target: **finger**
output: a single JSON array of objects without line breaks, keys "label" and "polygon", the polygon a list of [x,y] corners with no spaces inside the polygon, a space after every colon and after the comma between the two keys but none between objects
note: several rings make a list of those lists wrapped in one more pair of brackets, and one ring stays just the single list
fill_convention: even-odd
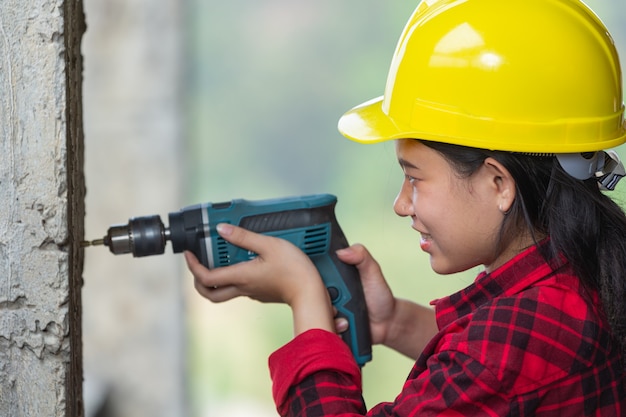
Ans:
[{"label": "finger", "polygon": [[203,273],[203,269],[208,269],[202,265],[195,255],[189,251],[184,251],[184,257],[186,262],[189,270],[195,276]]},{"label": "finger", "polygon": [[342,333],[348,330],[349,325],[349,321],[345,318],[336,318],[335,321],[335,327],[336,333]]},{"label": "finger", "polygon": [[251,251],[258,254],[262,252],[267,245],[268,240],[273,238],[268,236],[256,233],[237,226],[225,223],[219,223],[216,228],[221,237],[234,245]]},{"label": "finger", "polygon": [[[237,288],[232,285],[233,277],[237,265],[227,268],[210,270],[200,263],[193,253],[186,251],[184,255],[187,265],[195,280],[194,284],[196,289],[204,296],[211,299],[216,297],[215,289],[231,287]],[[232,288],[228,295],[232,298],[241,294],[232,294]],[[220,295],[221,300],[227,295]]]},{"label": "finger", "polygon": [[235,286],[215,287],[208,287],[203,285],[201,281],[196,279],[194,285],[198,293],[205,298],[213,302],[218,303],[224,302],[240,296],[242,295]]}]

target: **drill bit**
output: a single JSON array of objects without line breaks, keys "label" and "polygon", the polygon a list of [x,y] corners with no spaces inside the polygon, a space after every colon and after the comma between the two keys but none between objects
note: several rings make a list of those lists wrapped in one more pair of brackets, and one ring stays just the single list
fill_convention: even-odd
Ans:
[{"label": "drill bit", "polygon": [[105,244],[105,240],[103,237],[102,239],[98,239],[90,241],[82,241],[80,246],[83,247],[96,246],[103,245]]}]

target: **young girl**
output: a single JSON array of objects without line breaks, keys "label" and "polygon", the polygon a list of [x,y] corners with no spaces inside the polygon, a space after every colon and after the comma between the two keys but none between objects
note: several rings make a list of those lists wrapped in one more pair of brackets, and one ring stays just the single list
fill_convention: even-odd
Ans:
[{"label": "young girl", "polygon": [[295,338],[269,357],[274,397],[280,416],[626,416],[625,368],[626,336],[626,216],[602,191],[613,189],[625,170],[615,153],[602,151],[626,142],[620,68],[613,43],[602,23],[579,0],[423,0],[405,27],[393,58],[384,96],[360,105],[343,116],[338,127],[347,138],[366,143],[394,140],[404,179],[393,208],[398,215],[409,217],[435,272],[445,275],[484,265],[473,284],[453,295],[432,302],[434,309],[394,297],[375,261],[363,246],[355,245],[337,252],[341,260],[358,267],[365,291],[373,342],[386,345],[417,360],[396,399],[367,410],[362,400],[360,372],[350,352],[335,332],[345,330],[346,322],[334,322],[332,306],[316,268],[300,250],[288,242],[223,224],[217,227],[223,239],[259,254],[253,261],[208,271],[190,254],[185,254],[199,293],[215,303],[243,295],[265,302],[285,302],[293,311]]}]

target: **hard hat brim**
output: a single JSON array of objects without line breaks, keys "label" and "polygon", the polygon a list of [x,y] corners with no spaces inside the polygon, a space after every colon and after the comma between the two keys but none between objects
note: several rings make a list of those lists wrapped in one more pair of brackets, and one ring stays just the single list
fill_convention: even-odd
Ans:
[{"label": "hard hat brim", "polygon": [[338,123],[338,129],[342,135],[353,141],[366,144],[377,143],[394,139],[407,138],[406,133],[407,129],[399,126],[382,110],[383,96],[380,96],[355,107],[344,114],[340,119]]},{"label": "hard hat brim", "polygon": [[[569,128],[566,124],[556,123],[552,129],[550,123],[533,125],[529,124],[507,124],[477,119],[478,123],[490,123],[502,128],[492,133],[493,137],[477,138],[464,137],[461,125],[449,130],[447,135],[434,135],[426,129],[422,130],[401,123],[389,116],[384,109],[383,95],[363,103],[346,112],[338,121],[338,129],[343,136],[358,143],[370,144],[399,139],[420,139],[486,149],[516,152],[569,153],[595,151],[617,147],[626,141],[626,122],[623,117],[623,107],[604,125],[609,127],[611,134],[598,134],[598,121],[590,121],[592,128],[587,130],[590,134],[575,141],[571,140],[557,142],[553,139],[563,135],[559,134]],[[533,126],[537,131],[532,131]],[[603,140],[598,140],[598,135]]]}]

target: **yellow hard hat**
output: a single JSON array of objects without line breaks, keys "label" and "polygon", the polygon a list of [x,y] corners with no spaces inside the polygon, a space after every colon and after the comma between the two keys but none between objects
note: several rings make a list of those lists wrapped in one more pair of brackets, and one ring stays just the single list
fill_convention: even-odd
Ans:
[{"label": "yellow hard hat", "polygon": [[339,131],[347,137],[364,144],[403,138],[415,138],[495,150],[537,153],[569,153],[593,151],[614,147],[626,141],[621,71],[615,46],[606,28],[596,15],[579,0],[422,0],[406,25],[394,53],[384,94],[349,111],[339,121]]}]

